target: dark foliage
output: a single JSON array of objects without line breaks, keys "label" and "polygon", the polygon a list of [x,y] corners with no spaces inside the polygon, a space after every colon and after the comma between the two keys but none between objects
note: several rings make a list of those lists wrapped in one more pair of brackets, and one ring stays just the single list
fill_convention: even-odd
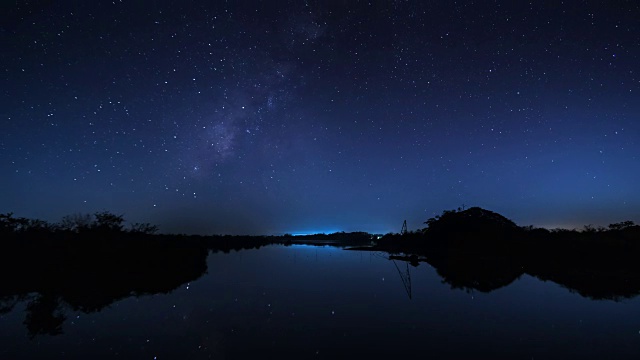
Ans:
[{"label": "dark foliage", "polygon": [[428,219],[425,223],[428,227],[423,231],[431,237],[467,237],[468,235],[479,236],[500,236],[511,235],[517,233],[521,230],[514,222],[501,215],[494,212],[477,207],[473,207],[466,210],[459,211],[453,210],[449,211],[445,211],[439,216]]},{"label": "dark foliage", "polygon": [[86,312],[99,311],[113,302],[126,297],[169,292],[187,282],[199,278],[206,270],[206,258],[209,251],[227,252],[258,248],[271,244],[298,244],[346,246],[358,246],[362,249],[386,251],[393,254],[401,254],[416,267],[423,260],[432,265],[445,282],[456,288],[488,292],[507,285],[524,274],[553,281],[588,298],[616,300],[638,296],[640,289],[640,227],[629,221],[609,225],[608,229],[588,226],[581,231],[559,229],[551,230],[518,226],[510,220],[496,213],[478,207],[460,211],[445,211],[442,215],[426,220],[426,229],[400,234],[386,234],[371,248],[372,236],[365,232],[322,234],[299,236],[212,236],[156,235],[158,228],[150,224],[133,224],[125,231],[123,217],[107,212],[85,215],[77,214],[65,217],[60,224],[15,217],[11,214],[0,214],[0,231],[4,248],[0,255],[0,314],[9,312],[20,302],[27,301],[25,324],[31,336],[62,333],[65,319],[64,309]]},{"label": "dark foliage", "polygon": [[615,300],[634,297],[640,294],[640,248],[640,227],[629,221],[609,225],[609,229],[586,226],[582,231],[560,229],[550,230],[531,227],[519,227],[512,221],[496,213],[479,208],[472,208],[462,211],[445,211],[442,215],[426,220],[427,228],[422,231],[405,234],[386,234],[373,249],[394,253],[415,254],[433,266],[444,281],[456,288],[488,292],[507,285],[524,274],[555,282],[586,297],[594,299],[610,299]]},{"label": "dark foliage", "polygon": [[25,324],[30,336],[62,334],[66,317],[64,313],[65,309],[87,313],[99,311],[114,302],[127,297],[170,292],[185,283],[200,278],[206,271],[206,257],[210,251],[227,253],[233,250],[256,249],[269,244],[283,244],[302,243],[316,245],[353,245],[370,244],[371,236],[366,233],[341,233],[304,236],[212,236],[156,235],[157,227],[147,223],[135,223],[125,230],[123,216],[104,211],[93,214],[77,214],[65,216],[59,224],[50,224],[42,221],[14,217],[12,213],[0,215],[0,231],[3,249],[0,254],[0,314],[9,312],[20,302],[27,301]]}]

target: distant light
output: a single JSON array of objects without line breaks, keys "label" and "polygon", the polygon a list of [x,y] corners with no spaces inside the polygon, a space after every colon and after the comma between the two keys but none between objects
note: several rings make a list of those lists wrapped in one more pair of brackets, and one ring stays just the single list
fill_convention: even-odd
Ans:
[{"label": "distant light", "polygon": [[326,234],[331,234],[341,232],[341,230],[333,229],[326,229],[322,230],[308,230],[302,231],[286,232],[294,236],[302,236]]}]

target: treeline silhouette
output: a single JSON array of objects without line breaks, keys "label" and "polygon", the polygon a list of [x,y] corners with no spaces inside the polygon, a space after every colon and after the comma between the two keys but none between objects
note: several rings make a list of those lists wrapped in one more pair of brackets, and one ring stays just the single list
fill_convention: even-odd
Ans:
[{"label": "treeline silhouette", "polygon": [[[232,250],[250,249],[272,244],[280,244],[289,245],[295,243],[321,246],[328,244],[340,246],[348,246],[367,245],[371,243],[372,235],[365,232],[337,232],[328,234],[322,233],[302,235],[285,234],[280,236],[226,235],[157,234],[158,227],[148,223],[132,223],[126,228],[123,215],[117,215],[107,211],[103,211],[92,214],[75,214],[66,216],[58,223],[52,223],[40,220],[13,216],[13,213],[0,214],[0,232],[3,247],[11,246],[24,247],[27,243],[35,246],[52,241],[59,245],[63,240],[68,245],[74,241],[82,239],[87,241],[86,246],[99,246],[99,240],[109,240],[104,244],[110,246],[120,242],[125,246],[133,246],[141,244],[139,240],[154,240],[175,241],[184,244],[196,244],[212,251],[228,252]],[[152,245],[156,243],[145,243],[144,245]]]},{"label": "treeline silhouette", "polygon": [[507,285],[525,273],[545,281],[549,280],[591,299],[608,299],[617,300],[634,297],[640,293],[640,227],[631,221],[610,224],[608,228],[587,226],[580,230],[555,229],[551,230],[529,226],[521,227],[500,214],[477,207],[464,210],[450,210],[426,221],[427,228],[403,234],[386,234],[373,249],[401,255],[415,265],[417,261],[425,261],[432,265],[445,282],[456,288],[488,292]]},{"label": "treeline silhouette", "polygon": [[152,234],[158,229],[150,224],[133,224],[128,230],[123,228],[123,217],[106,212],[100,212],[93,215],[76,215],[65,217],[60,224],[52,224],[42,221],[15,217],[11,214],[0,214],[0,284],[0,313],[10,312],[18,303],[27,301],[25,324],[31,337],[41,334],[58,335],[66,318],[65,309],[87,313],[99,311],[114,302],[127,297],[170,292],[185,283],[197,279],[205,273],[208,250],[203,244],[193,239],[176,240]]},{"label": "treeline silhouette", "polygon": [[216,235],[210,236],[157,234],[159,228],[147,223],[134,223],[126,227],[124,217],[105,211],[92,214],[77,214],[66,216],[58,224],[15,216],[11,213],[0,215],[0,314],[11,312],[20,303],[27,302],[25,324],[31,337],[43,334],[55,335],[62,333],[66,309],[88,313],[100,311],[114,302],[127,297],[171,292],[185,283],[196,280],[206,272],[207,266],[206,260],[209,252],[227,252],[248,249],[257,249],[265,245],[301,243],[318,244],[312,240],[331,240],[353,245],[360,245],[371,240],[367,233],[352,233],[320,234],[300,237],[288,235],[282,236],[242,236]]},{"label": "treeline silhouette", "polygon": [[0,214],[0,296],[0,314],[9,312],[22,302],[27,302],[25,324],[31,337],[41,334],[55,335],[62,332],[66,309],[88,313],[99,311],[116,301],[127,297],[170,292],[188,282],[196,280],[206,272],[208,252],[226,252],[253,249],[272,244],[291,245],[295,244],[349,246],[388,252],[393,258],[406,260],[415,266],[425,261],[432,265],[445,282],[456,288],[489,292],[507,285],[524,274],[551,281],[591,299],[624,299],[640,295],[640,227],[629,221],[612,224],[607,228],[587,226],[580,230],[548,229],[519,226],[502,215],[477,207],[464,210],[450,210],[427,220],[425,229],[401,234],[387,234],[380,239],[364,232],[281,236],[179,235],[157,234],[159,228],[147,223],[136,223],[125,227],[123,216],[107,212],[66,216],[58,224]]}]

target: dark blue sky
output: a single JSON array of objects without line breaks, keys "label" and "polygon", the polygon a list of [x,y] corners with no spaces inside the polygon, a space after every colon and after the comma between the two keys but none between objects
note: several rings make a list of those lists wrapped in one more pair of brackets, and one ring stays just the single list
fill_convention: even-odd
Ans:
[{"label": "dark blue sky", "polygon": [[530,5],[519,1],[278,1],[38,2],[17,1],[3,5],[0,63],[2,78],[0,153],[0,211],[57,222],[66,214],[110,210],[132,221],[158,224],[162,232],[256,234],[347,231],[397,232],[406,218],[410,229],[420,228],[428,217],[464,204],[494,210],[522,225],[568,228],[640,219],[640,5],[635,1],[537,1]]}]

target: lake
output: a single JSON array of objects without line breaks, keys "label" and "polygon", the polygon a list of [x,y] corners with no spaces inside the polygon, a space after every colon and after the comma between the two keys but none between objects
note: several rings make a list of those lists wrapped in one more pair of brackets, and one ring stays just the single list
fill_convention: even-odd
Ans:
[{"label": "lake", "polygon": [[[0,322],[0,359],[101,358],[176,359],[313,358],[382,358],[418,355],[425,358],[499,358],[522,359],[579,358],[640,358],[640,299],[592,300],[552,282],[545,282],[526,274],[508,285],[489,292],[466,289],[452,289],[426,261],[415,267],[402,260],[390,260],[384,253],[346,250],[330,246],[272,245],[257,249],[210,253],[206,259],[206,273],[165,293],[132,291],[133,295],[116,298],[106,306],[92,308],[69,305],[57,295],[45,296],[41,294],[2,299]],[[38,316],[57,323],[55,331],[43,333]]]}]

